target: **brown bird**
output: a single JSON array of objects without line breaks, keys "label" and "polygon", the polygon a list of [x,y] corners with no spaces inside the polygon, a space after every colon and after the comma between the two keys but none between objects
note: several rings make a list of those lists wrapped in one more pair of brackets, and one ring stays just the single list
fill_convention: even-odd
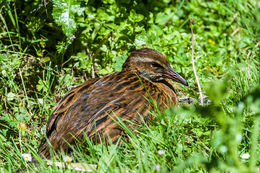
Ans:
[{"label": "brown bird", "polygon": [[[68,148],[68,144],[75,144],[75,137],[81,138],[85,132],[91,140],[95,140],[96,135],[101,139],[111,138],[112,142],[116,142],[123,132],[123,130],[115,121],[117,120],[116,116],[120,117],[130,128],[136,127],[125,121],[126,119],[138,124],[142,122],[140,115],[144,118],[153,118],[150,113],[155,107],[149,100],[153,100],[157,103],[157,107],[162,111],[166,107],[175,105],[177,101],[176,94],[173,87],[169,82],[169,79],[188,86],[186,80],[174,71],[170,66],[169,62],[164,55],[154,50],[147,48],[137,50],[133,51],[124,64],[121,72],[117,72],[107,75],[102,78],[97,78],[91,79],[77,86],[67,93],[58,104],[49,119],[47,125],[47,138],[55,151]],[[50,158],[50,146],[46,140],[41,146],[38,153],[43,157]]]}]

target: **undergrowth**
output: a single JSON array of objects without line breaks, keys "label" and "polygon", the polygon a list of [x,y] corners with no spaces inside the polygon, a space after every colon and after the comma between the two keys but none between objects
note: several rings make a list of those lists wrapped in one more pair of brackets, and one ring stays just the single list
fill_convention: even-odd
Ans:
[{"label": "undergrowth", "polygon": [[[59,155],[55,158],[62,163],[64,155],[70,155],[74,162],[98,165],[94,172],[125,172],[129,171],[142,172],[259,172],[259,124],[260,120],[259,33],[260,12],[259,1],[201,1],[195,0],[188,2],[184,0],[169,1],[133,0],[123,1],[105,0],[101,1],[85,0],[64,1],[60,0],[47,1],[33,0],[22,1],[10,0],[6,1],[0,0],[0,137],[0,172],[12,172],[23,167],[32,172],[77,172],[67,168],[61,168],[54,165],[50,166],[36,154],[41,141],[45,136],[46,122],[56,104],[72,86],[76,85],[92,77],[105,75],[112,72],[121,70],[121,66],[131,51],[138,48],[149,47],[157,50],[166,55],[174,69],[183,76],[190,84],[190,88],[178,87],[179,94],[198,98],[198,91],[191,63],[191,35],[189,23],[190,18],[197,22],[194,24],[195,50],[195,64],[204,95],[208,96],[211,102],[203,107],[197,103],[190,105],[182,104],[178,107],[170,108],[160,113],[154,113],[156,119],[148,123],[144,122],[141,128],[134,134],[126,126],[122,125],[128,133],[129,141],[122,140],[116,145],[95,145],[85,136],[85,143],[77,146],[72,146],[73,152]],[[23,153],[28,153],[39,160],[40,166],[36,167],[23,159]]]}]

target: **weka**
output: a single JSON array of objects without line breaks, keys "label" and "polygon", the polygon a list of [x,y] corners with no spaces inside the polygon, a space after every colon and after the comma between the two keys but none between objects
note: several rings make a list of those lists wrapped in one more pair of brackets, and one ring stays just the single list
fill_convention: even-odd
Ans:
[{"label": "weka", "polygon": [[[117,72],[107,75],[102,78],[97,78],[91,79],[79,85],[68,92],[58,104],[49,119],[47,125],[47,138],[55,151],[68,148],[68,144],[74,144],[76,140],[74,137],[81,138],[85,132],[90,139],[110,139],[115,143],[123,133],[123,129],[114,121],[117,121],[116,115],[124,122],[128,120],[138,124],[142,122],[140,115],[145,119],[152,118],[150,112],[154,109],[154,105],[148,100],[151,99],[157,102],[157,107],[162,110],[168,106],[174,106],[177,101],[176,94],[172,85],[170,84],[168,79],[175,81],[188,86],[186,80],[174,71],[170,66],[169,62],[164,55],[154,50],[147,48],[137,50],[133,51],[124,64],[121,72]],[[50,146],[46,140],[41,146],[39,150],[39,155],[46,158],[50,158]],[[125,123],[130,127],[132,123]]]}]

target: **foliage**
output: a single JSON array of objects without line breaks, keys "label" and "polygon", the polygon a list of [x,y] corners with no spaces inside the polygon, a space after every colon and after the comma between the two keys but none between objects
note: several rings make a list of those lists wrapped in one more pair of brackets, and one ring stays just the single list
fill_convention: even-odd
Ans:
[{"label": "foliage", "polygon": [[[259,165],[259,126],[260,102],[259,95],[260,91],[259,78],[259,29],[260,14],[259,1],[216,1],[204,1],[194,0],[189,2],[182,0],[171,1],[167,0],[128,0],[124,1],[110,0],[55,0],[51,1],[29,0],[20,1],[14,0],[0,1],[0,146],[1,172],[10,172],[24,166],[31,171],[49,170],[54,172],[65,171],[54,166],[48,166],[40,159],[41,166],[37,168],[21,159],[23,153],[36,154],[40,141],[44,136],[46,122],[53,108],[60,98],[74,85],[78,84],[91,77],[100,76],[116,71],[120,71],[123,63],[131,51],[137,48],[148,47],[155,49],[165,54],[176,71],[187,79],[191,87],[185,88],[178,86],[179,95],[187,95],[197,98],[198,94],[191,63],[191,37],[189,19],[195,20],[194,28],[196,67],[204,94],[210,98],[211,104],[204,106],[197,104],[191,106],[183,105],[177,108],[170,108],[163,113],[155,114],[156,120],[142,126],[136,135],[129,134],[130,140],[117,145],[111,145],[106,148],[102,145],[95,145],[86,138],[86,144],[77,146],[71,154],[75,161],[98,165],[98,172],[108,172],[132,170],[138,172],[157,172],[156,165],[160,165],[160,172],[215,172],[256,172]],[[245,153],[250,153],[250,159],[240,158]],[[158,150],[166,151],[163,155],[158,154]]]}]

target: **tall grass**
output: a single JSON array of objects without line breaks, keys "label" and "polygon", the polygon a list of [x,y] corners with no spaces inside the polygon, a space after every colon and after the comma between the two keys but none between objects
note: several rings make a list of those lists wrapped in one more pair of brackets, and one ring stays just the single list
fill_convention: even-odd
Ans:
[{"label": "tall grass", "polygon": [[[85,136],[84,142],[72,147],[72,152],[53,153],[53,161],[63,162],[63,156],[68,155],[73,158],[73,163],[80,163],[97,165],[93,172],[221,172],[259,172],[259,145],[260,86],[259,65],[259,28],[256,24],[259,17],[259,9],[255,1],[221,1],[202,2],[198,1],[178,1],[170,3],[169,8],[163,7],[161,14],[153,13],[161,17],[148,18],[156,20],[146,32],[138,33],[134,44],[138,46],[143,41],[147,45],[158,49],[171,56],[170,60],[179,72],[183,72],[191,84],[191,88],[178,88],[179,95],[198,96],[197,89],[194,84],[190,59],[191,52],[189,48],[191,44],[189,28],[186,22],[192,16],[198,23],[194,25],[196,63],[203,90],[212,102],[203,107],[197,103],[190,105],[181,103],[179,107],[170,108],[162,112],[152,112],[156,117],[155,121],[145,122],[134,134],[120,119],[116,119],[128,135],[128,140],[123,138],[116,144],[106,145],[102,144],[96,145]],[[64,169],[54,164],[50,166],[36,154],[41,141],[45,136],[46,122],[53,108],[60,98],[73,86],[84,81],[90,69],[85,73],[79,70],[90,66],[84,58],[85,54],[81,52],[73,57],[69,57],[63,68],[57,63],[58,59],[52,59],[57,52],[44,47],[45,42],[43,37],[39,39],[37,29],[43,33],[47,30],[32,27],[32,23],[43,25],[36,22],[26,23],[15,2],[1,2],[0,13],[0,121],[0,172],[12,172],[23,167],[30,172],[77,172],[69,167],[69,162]],[[185,16],[183,23],[161,25],[167,17],[165,14],[171,14],[175,20],[179,16]],[[130,48],[121,46],[117,51],[121,51],[115,62],[115,66],[119,65]],[[21,155],[28,152],[39,161],[38,167],[26,161]],[[107,40],[112,45],[119,42],[112,37]],[[100,48],[104,55],[106,46]],[[150,20],[149,26],[154,21]]]}]

